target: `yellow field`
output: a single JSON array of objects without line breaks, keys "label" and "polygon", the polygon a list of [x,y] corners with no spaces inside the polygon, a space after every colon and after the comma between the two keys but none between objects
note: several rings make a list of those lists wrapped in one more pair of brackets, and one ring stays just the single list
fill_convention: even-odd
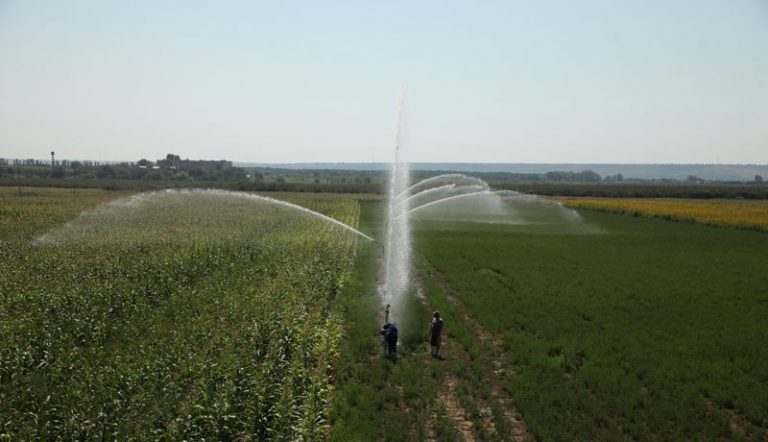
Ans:
[{"label": "yellow field", "polygon": [[557,200],[566,206],[573,208],[589,208],[624,214],[632,214],[637,216],[658,217],[678,221],[759,230],[768,232],[768,201],[714,200],[654,199],[610,198],[563,198]]}]

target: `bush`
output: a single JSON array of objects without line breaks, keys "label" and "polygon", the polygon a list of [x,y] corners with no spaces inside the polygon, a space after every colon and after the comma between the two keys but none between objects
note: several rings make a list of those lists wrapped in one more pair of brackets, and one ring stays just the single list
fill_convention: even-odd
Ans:
[{"label": "bush", "polygon": [[157,171],[154,171],[147,173],[144,177],[145,180],[149,180],[158,181],[163,179],[163,175],[159,172]]}]

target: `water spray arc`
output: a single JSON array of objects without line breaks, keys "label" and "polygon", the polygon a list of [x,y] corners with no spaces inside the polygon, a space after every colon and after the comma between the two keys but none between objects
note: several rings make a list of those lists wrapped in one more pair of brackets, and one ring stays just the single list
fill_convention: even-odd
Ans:
[{"label": "water spray arc", "polygon": [[206,189],[189,189],[173,190],[169,189],[138,194],[125,198],[121,198],[83,212],[74,220],[57,229],[46,233],[34,240],[33,244],[41,246],[76,240],[85,233],[100,231],[94,227],[99,227],[104,232],[120,230],[113,227],[134,223],[138,224],[142,221],[129,216],[153,204],[166,205],[181,202],[187,199],[211,198],[222,201],[241,201],[248,204],[256,204],[274,206],[298,212],[321,221],[326,222],[373,242],[373,238],[349,225],[331,217],[296,204],[260,195],[222,190]]},{"label": "water spray arc", "polygon": [[464,198],[471,197],[475,197],[485,195],[497,195],[497,192],[486,190],[480,190],[482,191],[477,191],[444,197],[430,202],[425,203],[409,209],[408,211],[400,215],[404,217],[409,215],[420,210],[439,204]]},{"label": "water spray arc", "polygon": [[[443,174],[427,178],[416,183],[409,187],[402,193],[397,195],[396,199],[401,199],[410,195],[416,195],[428,190],[433,190],[445,186],[457,186],[474,185],[488,188],[488,184],[482,179],[458,173],[452,173],[448,174]],[[438,183],[446,183],[442,185]]]},{"label": "water spray arc", "polygon": [[407,201],[411,207],[410,211],[421,206],[428,204],[454,196],[460,196],[481,193],[489,191],[488,185],[463,185],[450,184],[424,190],[418,193],[412,195],[397,202],[396,205],[401,205]]},{"label": "water spray arc", "polygon": [[328,216],[302,206],[284,201],[264,196],[252,194],[238,194],[238,196],[248,199],[267,202],[300,211],[307,214],[321,219],[343,228],[370,241],[375,242],[373,238],[358,230],[340,221]]},{"label": "water spray arc", "polygon": [[476,198],[491,197],[498,201],[528,203],[547,206],[558,207],[565,210],[560,202],[540,198],[536,195],[526,194],[511,190],[494,190],[482,179],[462,174],[452,173],[431,177],[418,182],[410,187],[396,198],[398,206],[408,202],[410,206],[398,216],[409,216],[421,210],[441,204],[456,201],[467,198]]},{"label": "water spray arc", "polygon": [[411,268],[411,223],[414,214],[423,209],[447,203],[457,202],[466,199],[483,202],[485,209],[492,208],[495,216],[505,216],[503,203],[510,201],[548,205],[560,205],[558,203],[540,199],[535,196],[507,190],[495,191],[482,179],[458,173],[443,174],[428,178],[411,185],[408,164],[404,159],[406,111],[405,95],[401,94],[397,113],[396,140],[388,190],[386,225],[386,237],[384,247],[384,281],[378,287],[386,322],[402,320],[405,306],[405,298],[410,288]]}]

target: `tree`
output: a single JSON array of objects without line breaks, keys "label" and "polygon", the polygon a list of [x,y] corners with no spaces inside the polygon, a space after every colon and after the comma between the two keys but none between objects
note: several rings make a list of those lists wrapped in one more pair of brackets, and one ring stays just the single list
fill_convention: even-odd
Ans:
[{"label": "tree", "polygon": [[190,170],[189,171],[189,175],[196,179],[200,179],[205,176],[205,172],[202,168],[198,167],[196,167]]},{"label": "tree", "polygon": [[602,180],[602,177],[597,173],[591,170],[585,170],[585,171],[578,173],[576,179],[583,182],[598,182]]},{"label": "tree", "polygon": [[114,170],[111,166],[107,165],[102,165],[104,166],[99,166],[96,173],[97,178],[103,179],[106,178],[114,178],[115,174]]},{"label": "tree", "polygon": [[130,171],[129,175],[130,179],[143,179],[146,175],[151,169],[145,168],[134,168]]},{"label": "tree", "polygon": [[549,181],[564,181],[566,174],[566,172],[558,171],[550,171],[545,174],[545,178]]},{"label": "tree", "polygon": [[544,176],[546,180],[553,181],[578,182],[598,182],[602,180],[602,177],[597,173],[591,170],[586,170],[581,172],[563,171],[553,171],[547,172]]},{"label": "tree", "polygon": [[60,166],[54,166],[51,173],[51,178],[54,178],[59,179],[64,178],[65,174],[65,172],[64,167]]},{"label": "tree", "polygon": [[757,174],[756,174],[754,178],[754,182],[757,183],[762,184],[764,181],[763,177],[761,175]]}]

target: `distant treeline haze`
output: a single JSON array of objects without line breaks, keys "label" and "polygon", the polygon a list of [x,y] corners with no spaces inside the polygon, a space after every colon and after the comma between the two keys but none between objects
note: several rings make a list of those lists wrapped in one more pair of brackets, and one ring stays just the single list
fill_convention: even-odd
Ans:
[{"label": "distant treeline haze", "polygon": [[[144,190],[173,187],[213,187],[237,190],[361,193],[383,193],[387,182],[388,171],[380,168],[353,169],[348,165],[336,165],[337,169],[319,169],[308,165],[303,169],[260,166],[234,167],[227,161],[199,161],[181,160],[178,155],[168,154],[167,158],[153,162],[145,159],[134,162],[109,163],[88,161],[56,160],[54,164],[49,161],[0,159],[0,185],[71,187],[93,187],[111,190]],[[602,175],[593,170],[555,170],[538,173],[519,173],[494,170],[489,165],[484,171],[440,170],[419,170],[417,163],[411,173],[413,182],[445,173],[463,173],[481,178],[497,189],[506,189],[543,195],[613,197],[737,198],[752,199],[768,199],[768,189],[761,174],[755,174],[750,181],[726,181],[708,180],[696,175],[689,175],[681,179],[641,179],[618,173]],[[679,166],[679,170],[694,170],[687,166]],[[625,165],[628,169],[637,168],[642,165]],[[458,170],[469,166],[456,165]],[[758,165],[749,170],[760,170]]]}]

